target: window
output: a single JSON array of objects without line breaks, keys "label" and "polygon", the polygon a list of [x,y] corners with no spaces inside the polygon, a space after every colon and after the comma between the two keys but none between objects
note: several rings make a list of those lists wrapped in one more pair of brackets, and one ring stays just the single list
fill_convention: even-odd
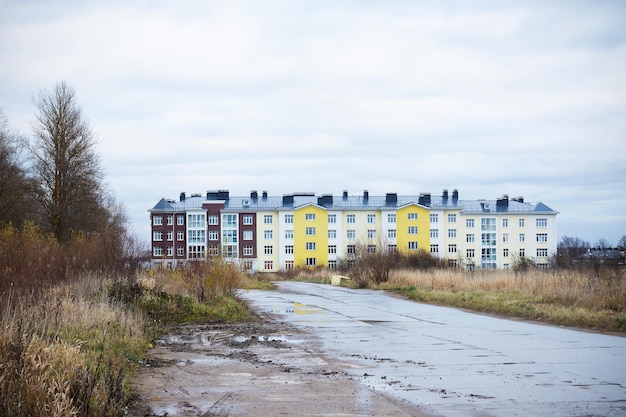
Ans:
[{"label": "window", "polygon": [[335,245],[329,245],[328,248],[328,253],[331,254],[336,254],[337,252],[337,246]]},{"label": "window", "polygon": [[294,246],[292,245],[286,245],[285,248],[285,254],[293,254],[294,252]]},{"label": "window", "polygon": [[503,269],[505,270],[509,270],[510,268],[510,264],[506,263],[504,264],[503,265]]},{"label": "window", "polygon": [[244,230],[243,233],[243,240],[253,240],[253,231],[251,230]]},{"label": "window", "polygon": [[253,254],[253,247],[251,246],[245,246],[243,249],[243,255],[246,256],[252,256]]},{"label": "window", "polygon": [[193,243],[204,243],[205,241],[205,230],[189,230],[188,241],[188,242]]},{"label": "window", "polygon": [[347,254],[351,254],[352,255],[356,254],[356,245],[348,245],[347,248]]},{"label": "window", "polygon": [[294,261],[288,260],[290,261],[285,261],[285,269],[288,270],[293,270],[294,268]]},{"label": "window", "polygon": [[273,216],[271,215],[264,215],[264,224],[272,224],[273,222]]},{"label": "window", "polygon": [[285,224],[293,224],[293,220],[294,216],[291,214],[286,214],[285,217]]},{"label": "window", "polygon": [[376,245],[368,245],[367,248],[367,252],[370,253],[376,253]]},{"label": "window", "polygon": [[408,234],[413,235],[418,234],[418,227],[416,226],[409,226],[408,229]]},{"label": "window", "polygon": [[439,245],[437,244],[431,244],[430,247],[430,253],[436,254],[439,253]]},{"label": "window", "polygon": [[332,223],[335,224],[336,222],[336,214],[328,214],[328,223]]},{"label": "window", "polygon": [[547,227],[547,219],[545,218],[540,218],[536,219],[536,227],[539,228],[543,228]]},{"label": "window", "polygon": [[448,259],[448,266],[451,267],[457,267],[458,265],[457,259]]},{"label": "window", "polygon": [[346,217],[346,222],[349,223],[355,223],[356,219],[356,218],[355,214],[348,214]]},{"label": "window", "polygon": [[509,237],[508,233],[504,233],[506,234],[503,234],[503,241],[504,243],[508,243],[509,239]]},{"label": "window", "polygon": [[418,248],[418,242],[414,241],[409,241],[408,244],[408,249],[411,250],[417,250]]},{"label": "window", "polygon": [[184,256],[184,247],[180,246],[178,247],[177,248],[177,256],[181,257]]},{"label": "window", "polygon": [[156,241],[162,241],[163,239],[163,232],[159,231],[155,231],[154,233],[153,231],[153,240]]},{"label": "window", "polygon": [[451,223],[456,223],[456,214],[448,214],[448,222]]},{"label": "window", "polygon": [[430,232],[430,237],[433,238],[438,238],[439,234],[438,233],[438,229],[431,229]]},{"label": "window", "polygon": [[306,258],[306,265],[309,266],[316,266],[316,258]]},{"label": "window", "polygon": [[292,230],[285,230],[285,238],[288,239],[293,239],[294,237],[294,231]]},{"label": "window", "polygon": [[273,270],[273,261],[264,261],[264,270]]},{"label": "window", "polygon": [[519,242],[524,242],[525,240],[525,235],[524,233],[520,233],[519,236]]},{"label": "window", "polygon": [[396,229],[389,229],[387,233],[387,237],[390,238],[396,238]]},{"label": "window", "polygon": [[264,230],[264,238],[267,239],[272,239],[273,237],[273,231],[271,230]]},{"label": "window", "polygon": [[306,242],[306,250],[316,250],[316,243],[314,242]]},{"label": "window", "polygon": [[430,214],[430,222],[433,223],[438,223],[438,214]]},{"label": "window", "polygon": [[158,226],[163,224],[163,220],[162,216],[153,216],[153,225]]},{"label": "window", "polygon": [[396,214],[388,214],[388,223],[396,223]]},{"label": "window", "polygon": [[456,229],[449,229],[448,232],[448,238],[456,238],[457,234],[456,231],[457,233]]},{"label": "window", "polygon": [[473,249],[467,249],[466,252],[466,257],[469,258],[474,258],[475,256],[475,250]]},{"label": "window", "polygon": [[507,228],[508,226],[508,220],[509,219],[506,218],[502,219],[502,224],[503,228]]},{"label": "window", "polygon": [[[167,218],[167,225],[173,225],[173,215],[168,215]],[[170,252],[168,248],[168,253]]]},{"label": "window", "polygon": [[356,231],[352,229],[351,230],[347,230],[347,238],[350,239],[355,239],[356,237]]},{"label": "window", "polygon": [[208,217],[208,221],[209,225],[218,225],[219,221],[219,217],[216,215],[209,215]]},{"label": "window", "polygon": [[496,218],[482,218],[481,221],[481,231],[495,231],[496,229]]},{"label": "window", "polygon": [[367,217],[367,222],[371,224],[376,222],[376,215],[374,214],[368,214]]},{"label": "window", "polygon": [[243,218],[243,224],[246,225],[252,225],[253,223],[253,216],[251,215],[244,215]]},{"label": "window", "polygon": [[272,255],[273,253],[273,246],[269,245],[265,245],[264,248],[264,254],[267,255]]},{"label": "window", "polygon": [[367,235],[368,239],[375,239],[376,237],[376,230],[369,229],[367,232]]},{"label": "window", "polygon": [[235,214],[225,214],[222,216],[223,226],[228,227],[236,227],[237,225],[237,215]]},{"label": "window", "polygon": [[219,250],[218,246],[209,246],[208,249],[208,254],[211,256],[216,256],[219,254]]},{"label": "window", "polygon": [[329,229],[328,232],[328,238],[331,239],[336,239],[337,237],[337,231],[334,229]]},{"label": "window", "polygon": [[236,230],[224,230],[222,236],[222,243],[236,243],[238,239]]},{"label": "window", "polygon": [[525,226],[525,220],[524,218],[520,218],[519,221],[519,227],[522,228]]},{"label": "window", "polygon": [[205,227],[205,219],[206,219],[204,214],[189,214],[188,217],[188,225],[190,228],[193,227]]},{"label": "window", "polygon": [[469,228],[474,228],[474,219],[466,219],[466,227]]},{"label": "window", "polygon": [[481,245],[484,246],[496,246],[496,234],[494,233],[482,233],[481,236]]},{"label": "window", "polygon": [[509,250],[510,249],[507,248],[503,249],[503,257],[505,257],[505,258],[509,257]]},{"label": "window", "polygon": [[449,245],[448,246],[448,252],[451,253],[457,253],[457,245],[455,244],[451,244]]},{"label": "window", "polygon": [[523,247],[521,250],[520,248],[519,255],[520,257],[524,257],[525,255],[525,250]]},{"label": "window", "polygon": [[408,220],[417,220],[418,218],[418,213],[413,212],[409,212],[408,215]]},{"label": "window", "polygon": [[183,241],[184,239],[184,232],[182,231],[178,231],[177,234],[177,240],[179,241]]},{"label": "window", "polygon": [[163,249],[160,247],[154,247],[153,250],[153,256],[158,257],[163,256]]},{"label": "window", "polygon": [[538,243],[539,242],[547,242],[547,234],[545,233],[538,233],[536,237]]},{"label": "window", "polygon": [[308,220],[315,220],[316,216],[315,213],[306,213],[305,215],[305,219]]},{"label": "window", "polygon": [[335,260],[330,260],[329,259],[328,264],[329,269],[336,269],[337,267],[337,261]]},{"label": "window", "polygon": [[316,233],[315,227],[306,227],[305,234],[309,236],[314,236]]},{"label": "window", "polygon": [[393,244],[389,244],[387,248],[387,249],[389,253],[397,253],[397,245]]},{"label": "window", "polygon": [[189,246],[189,249],[188,258],[193,259],[204,259],[205,257],[205,246],[201,245],[192,245],[194,246]]},{"label": "window", "polygon": [[466,237],[466,242],[469,243],[474,243],[475,241],[475,235],[473,234],[467,234]]},{"label": "window", "polygon": [[[209,231],[208,235],[208,239],[211,240],[219,240],[219,232],[217,231]],[[245,238],[245,231],[244,233],[244,240]],[[191,231],[190,232],[191,234]]]},{"label": "window", "polygon": [[548,255],[548,249],[544,248],[540,248],[538,249],[537,250],[537,257],[547,257]]},{"label": "window", "polygon": [[168,241],[172,241],[173,239],[173,231],[168,231],[167,234],[167,239]]}]

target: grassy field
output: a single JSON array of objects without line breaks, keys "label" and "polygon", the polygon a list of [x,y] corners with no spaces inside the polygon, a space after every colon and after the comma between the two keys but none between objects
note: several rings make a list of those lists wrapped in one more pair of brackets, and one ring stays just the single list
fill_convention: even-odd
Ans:
[{"label": "grassy field", "polygon": [[6,417],[125,416],[127,407],[132,398],[132,390],[129,382],[141,364],[153,340],[166,330],[168,324],[182,322],[228,322],[253,320],[246,306],[234,296],[235,289],[246,285],[247,279],[238,271],[222,263],[198,270],[154,271],[140,275],[137,279],[116,279],[95,274],[87,274],[34,293],[8,291],[0,295],[0,416]]},{"label": "grassy field", "polygon": [[458,307],[480,312],[496,314],[572,327],[594,330],[626,333],[626,271],[610,269],[592,270],[562,270],[548,271],[532,270],[519,274],[509,271],[492,271],[470,272],[446,269],[440,269],[427,271],[405,270],[392,271],[389,282],[375,286],[375,288],[395,291],[412,300],[443,305]]}]

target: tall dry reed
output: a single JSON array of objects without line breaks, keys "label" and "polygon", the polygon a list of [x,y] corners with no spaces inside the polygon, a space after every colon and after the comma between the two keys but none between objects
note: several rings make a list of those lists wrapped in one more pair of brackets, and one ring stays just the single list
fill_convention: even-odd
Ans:
[{"label": "tall dry reed", "polygon": [[510,271],[485,271],[469,272],[454,269],[424,270],[398,270],[391,273],[389,286],[414,286],[429,290],[456,292],[463,291],[485,291],[514,292],[539,298],[546,302],[559,304],[565,306],[582,307],[594,310],[610,309],[616,311],[626,311],[626,275],[624,269],[605,269],[600,274],[584,270],[532,270],[523,274],[516,274]]},{"label": "tall dry reed", "polygon": [[0,328],[0,415],[7,417],[20,416],[76,416],[123,415],[128,392],[124,382],[127,371],[140,356],[147,345],[143,336],[145,321],[143,313],[110,299],[107,288],[110,282],[97,275],[89,275],[75,280],[65,282],[35,295],[9,291],[1,295]]}]

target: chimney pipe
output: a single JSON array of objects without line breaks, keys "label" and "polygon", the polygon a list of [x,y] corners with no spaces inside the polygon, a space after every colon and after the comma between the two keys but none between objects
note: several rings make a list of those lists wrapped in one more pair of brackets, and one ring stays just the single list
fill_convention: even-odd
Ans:
[{"label": "chimney pipe", "polygon": [[180,200],[181,202],[185,201],[186,197],[186,193],[185,192],[181,192],[180,195]]}]

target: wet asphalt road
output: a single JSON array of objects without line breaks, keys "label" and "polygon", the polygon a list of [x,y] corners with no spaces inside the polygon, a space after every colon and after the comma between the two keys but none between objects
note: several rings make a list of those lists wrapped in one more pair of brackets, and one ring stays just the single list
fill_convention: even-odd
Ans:
[{"label": "wet asphalt road", "polygon": [[453,309],[422,304],[396,298],[379,291],[355,290],[327,285],[293,282],[279,282],[277,291],[247,291],[240,295],[257,311],[271,315],[275,320],[289,322],[320,338],[322,354],[340,359],[344,370],[374,390],[422,406],[426,412],[448,417],[453,416],[626,416],[626,338],[496,318]]}]

